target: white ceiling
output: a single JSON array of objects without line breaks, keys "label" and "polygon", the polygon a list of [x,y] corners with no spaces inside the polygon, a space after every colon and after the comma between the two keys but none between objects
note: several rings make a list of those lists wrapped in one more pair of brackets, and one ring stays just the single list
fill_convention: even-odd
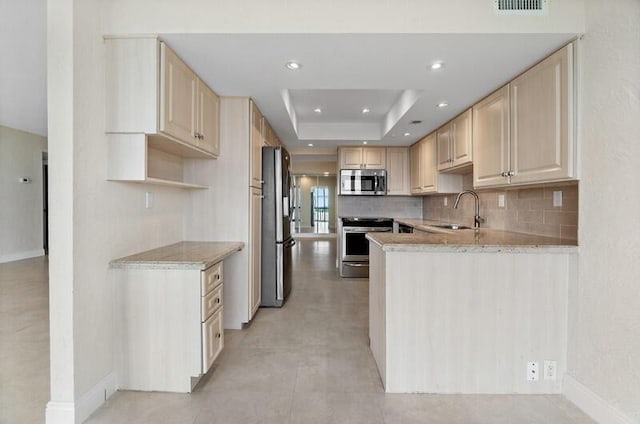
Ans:
[{"label": "white ceiling", "polygon": [[[409,145],[573,38],[573,34],[163,34],[163,38],[219,94],[227,96],[252,96],[286,146],[295,154],[334,154],[337,145],[358,144],[365,140],[371,145]],[[42,0],[0,0],[0,50],[4,59],[0,62],[0,124],[43,135],[47,135],[46,89],[46,8]],[[292,58],[303,65],[299,71],[291,71],[283,65]],[[432,71],[429,66],[435,61],[443,61],[445,65],[440,71]],[[438,110],[436,103],[447,101],[450,107]],[[317,105],[323,109],[321,115],[312,112]],[[366,116],[361,113],[363,106],[372,109]],[[422,124],[410,125],[410,120],[421,120]]]},{"label": "white ceiling", "polygon": [[46,72],[46,2],[42,0],[0,0],[0,125],[7,126],[41,135],[47,135]]},{"label": "white ceiling", "polygon": [[[360,144],[365,140],[371,145],[409,145],[439,126],[575,37],[575,34],[163,34],[162,38],[217,92],[224,96],[252,96],[278,135],[293,154],[335,154],[336,145]],[[287,70],[285,63],[290,60],[300,61],[302,68],[296,71]],[[429,66],[436,61],[444,61],[444,67],[436,72]],[[366,106],[371,108],[372,114],[362,116],[361,109]],[[440,110],[436,105],[444,100],[450,105]],[[322,107],[322,115],[312,112],[316,106]],[[410,125],[410,120],[421,120],[422,124]]]}]

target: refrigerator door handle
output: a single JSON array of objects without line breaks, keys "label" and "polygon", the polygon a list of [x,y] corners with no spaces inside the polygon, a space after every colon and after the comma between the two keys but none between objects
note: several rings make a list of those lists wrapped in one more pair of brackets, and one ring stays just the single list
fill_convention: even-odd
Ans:
[{"label": "refrigerator door handle", "polygon": [[292,239],[283,246],[286,248],[290,248],[296,245],[296,243],[295,239]]}]

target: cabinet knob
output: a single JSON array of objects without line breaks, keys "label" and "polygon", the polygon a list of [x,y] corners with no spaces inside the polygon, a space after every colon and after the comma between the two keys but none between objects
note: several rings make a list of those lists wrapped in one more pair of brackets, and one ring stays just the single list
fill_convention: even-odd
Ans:
[{"label": "cabinet knob", "polygon": [[220,298],[216,298],[216,303],[219,304],[220,302]]},{"label": "cabinet knob", "polygon": [[221,333],[218,332],[216,335],[216,338],[219,338],[217,339],[221,338]]},{"label": "cabinet knob", "polygon": [[502,171],[501,176],[506,177],[508,176],[508,172],[503,172]]},{"label": "cabinet knob", "polygon": [[216,280],[220,280],[220,274],[216,274],[215,277]]}]

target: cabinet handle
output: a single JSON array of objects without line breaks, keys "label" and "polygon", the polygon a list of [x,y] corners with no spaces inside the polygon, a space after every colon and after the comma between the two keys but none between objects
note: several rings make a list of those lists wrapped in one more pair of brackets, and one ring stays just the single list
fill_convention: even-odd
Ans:
[{"label": "cabinet handle", "polygon": [[502,171],[501,176],[506,177],[508,176],[508,173],[507,172],[503,172]]},{"label": "cabinet handle", "polygon": [[508,171],[507,174],[507,176],[515,176],[515,171]]},{"label": "cabinet handle", "polygon": [[220,302],[220,298],[216,298],[216,303],[219,304]]},{"label": "cabinet handle", "polygon": [[260,184],[264,184],[266,182],[264,180],[260,180]]},{"label": "cabinet handle", "polygon": [[218,332],[216,335],[216,338],[220,339],[221,337],[221,333]]},{"label": "cabinet handle", "polygon": [[215,277],[216,280],[220,280],[220,274],[216,274]]}]

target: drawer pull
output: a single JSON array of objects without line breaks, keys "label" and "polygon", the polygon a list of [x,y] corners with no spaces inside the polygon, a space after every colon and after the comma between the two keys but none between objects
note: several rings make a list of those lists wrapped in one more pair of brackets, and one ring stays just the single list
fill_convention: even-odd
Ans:
[{"label": "drawer pull", "polygon": [[215,274],[215,278],[216,280],[220,280],[220,274]]},{"label": "drawer pull", "polygon": [[219,331],[216,335],[216,339],[217,337],[218,339],[221,338],[221,334]]}]

